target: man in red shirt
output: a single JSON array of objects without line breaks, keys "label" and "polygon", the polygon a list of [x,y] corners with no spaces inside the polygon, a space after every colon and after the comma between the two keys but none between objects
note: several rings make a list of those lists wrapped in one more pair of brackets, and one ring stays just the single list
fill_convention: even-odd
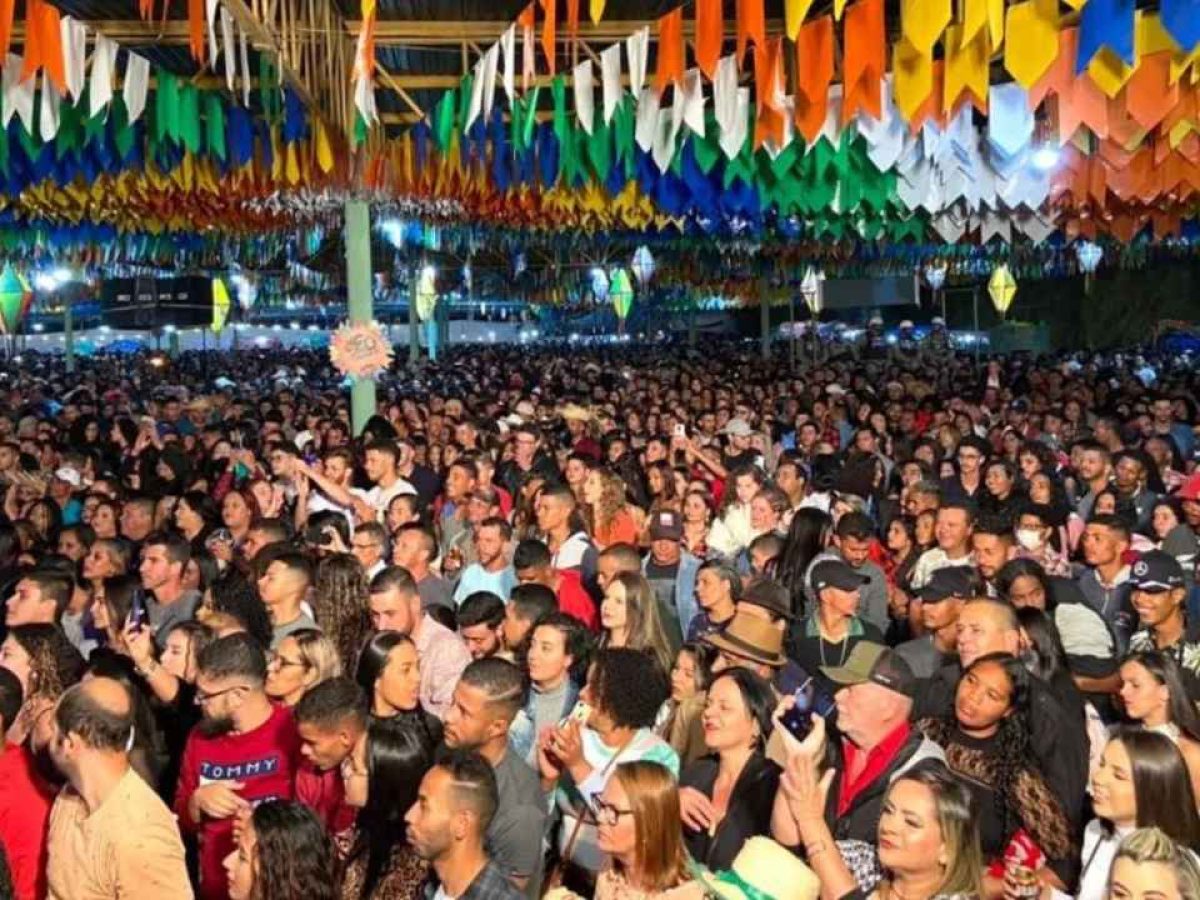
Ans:
[{"label": "man in red shirt", "polygon": [[[16,900],[39,900],[46,895],[46,852],[47,824],[54,797],[53,789],[42,780],[35,771],[31,755],[24,745],[5,742],[0,758],[0,841],[7,856]],[[0,741],[19,713],[23,702],[23,692],[19,679],[6,669],[0,668]]]},{"label": "man in red shirt", "polygon": [[354,752],[358,744],[365,741],[369,717],[369,701],[363,689],[349,677],[335,677],[320,683],[308,690],[294,708],[294,715],[300,740],[300,753],[303,758],[296,775],[296,799],[314,810],[332,836],[344,832],[354,824],[356,809],[346,804],[341,766]]},{"label": "man in red shirt", "polygon": [[561,611],[576,618],[594,632],[598,626],[598,613],[596,604],[583,586],[580,571],[556,569],[552,566],[552,556],[545,543],[535,540],[521,541],[514,552],[513,565],[519,584],[534,583],[543,585],[554,591]]},{"label": "man in red shirt", "polygon": [[265,692],[266,660],[263,648],[247,634],[233,634],[215,641],[202,650],[197,661],[196,698],[204,717],[187,739],[174,806],[181,828],[200,835],[200,900],[228,900],[227,883],[222,861],[234,849],[233,830],[234,818],[265,800],[292,799],[300,743],[289,707],[272,705]]}]

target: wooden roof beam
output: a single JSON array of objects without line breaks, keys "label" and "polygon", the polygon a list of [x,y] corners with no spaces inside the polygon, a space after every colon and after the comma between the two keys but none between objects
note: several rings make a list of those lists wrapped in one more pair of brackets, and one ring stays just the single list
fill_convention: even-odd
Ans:
[{"label": "wooden roof beam", "polygon": [[[486,47],[497,41],[511,23],[499,21],[401,20],[376,20],[375,39],[376,47],[399,46],[457,46],[465,42],[474,42]],[[657,20],[603,20],[597,25],[581,20],[578,36],[580,40],[595,42],[612,42],[624,39],[641,28],[649,26],[651,42],[657,39]],[[356,38],[361,28],[361,20],[346,20],[346,26],[350,35]],[[784,26],[782,20],[770,20],[767,24],[768,33],[780,34]],[[694,39],[694,20],[685,17],[684,34],[686,39]],[[736,38],[735,24],[731,18],[726,18],[726,39]],[[565,29],[559,29],[558,41],[567,45],[571,40]],[[541,33],[538,28],[536,34],[539,42]]]}]

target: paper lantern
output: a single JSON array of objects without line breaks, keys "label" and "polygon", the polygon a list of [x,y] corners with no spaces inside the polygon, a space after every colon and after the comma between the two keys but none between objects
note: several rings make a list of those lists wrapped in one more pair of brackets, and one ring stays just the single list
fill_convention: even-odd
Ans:
[{"label": "paper lantern", "polygon": [[804,301],[810,312],[814,317],[818,316],[823,308],[823,285],[825,278],[824,272],[818,272],[814,267],[809,266],[804,276],[801,285],[801,291]]},{"label": "paper lantern", "polygon": [[469,262],[463,265],[462,280],[464,289],[467,293],[471,292],[473,284],[473,272],[471,264]]},{"label": "paper lantern", "polygon": [[1017,291],[1017,284],[1006,264],[999,264],[993,271],[988,283],[988,290],[995,308],[1003,318],[1010,307]]},{"label": "paper lantern", "polygon": [[419,275],[417,287],[417,312],[419,320],[423,322],[428,320],[433,313],[437,302],[436,270],[431,266],[424,266]]},{"label": "paper lantern", "polygon": [[13,269],[11,263],[6,263],[0,277],[0,333],[11,334],[16,332],[32,298],[32,291],[27,281]]},{"label": "paper lantern", "polygon": [[627,318],[632,306],[633,298],[633,288],[628,274],[624,268],[618,268],[613,271],[610,279],[609,294],[614,309],[618,317],[622,321]]},{"label": "paper lantern", "polygon": [[948,268],[944,262],[939,261],[930,263],[926,266],[924,272],[926,280],[932,290],[937,291],[943,287],[948,273]]},{"label": "paper lantern", "polygon": [[1074,247],[1080,270],[1086,275],[1090,275],[1095,272],[1103,256],[1103,250],[1101,246],[1091,241],[1083,240],[1076,243]]},{"label": "paper lantern", "polygon": [[640,286],[644,288],[649,282],[655,272],[655,261],[647,246],[643,245],[635,251],[631,265],[634,274]]},{"label": "paper lantern", "polygon": [[610,288],[610,284],[608,275],[603,268],[597,267],[592,269],[590,274],[591,286],[591,290],[596,302],[601,303],[608,299]]},{"label": "paper lantern", "polygon": [[212,279],[213,314],[211,327],[214,332],[221,333],[227,321],[231,307],[231,300],[224,282],[220,277]]},{"label": "paper lantern", "polygon": [[513,272],[514,278],[518,278],[526,271],[527,267],[526,256],[524,252],[518,252],[515,256],[513,266]]}]

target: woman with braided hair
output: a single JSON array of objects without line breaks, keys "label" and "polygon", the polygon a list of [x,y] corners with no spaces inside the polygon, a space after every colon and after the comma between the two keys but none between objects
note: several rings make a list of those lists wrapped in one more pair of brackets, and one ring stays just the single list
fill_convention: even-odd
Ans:
[{"label": "woman with braided hair", "polygon": [[949,768],[963,778],[977,798],[981,843],[985,860],[994,863],[992,877],[1003,878],[1003,859],[1019,850],[1021,859],[1035,869],[1047,867],[1046,880],[1070,885],[1076,852],[1072,845],[1071,826],[1062,805],[1038,769],[1030,747],[1029,675],[1019,660],[1006,654],[990,654],[979,658],[964,671],[957,688],[953,715],[943,719],[923,719],[917,724],[926,735],[944,748]]}]

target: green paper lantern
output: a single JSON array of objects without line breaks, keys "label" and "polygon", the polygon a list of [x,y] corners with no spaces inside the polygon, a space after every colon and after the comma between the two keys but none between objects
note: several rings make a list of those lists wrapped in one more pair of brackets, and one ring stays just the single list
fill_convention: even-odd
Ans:
[{"label": "green paper lantern", "polygon": [[425,266],[421,271],[417,286],[417,301],[416,305],[418,317],[422,323],[428,321],[433,314],[437,303],[436,270],[431,266]]},{"label": "green paper lantern", "polygon": [[0,277],[0,332],[11,335],[17,331],[33,293],[27,281],[15,271],[10,263],[6,263]]},{"label": "green paper lantern", "polygon": [[622,321],[627,318],[632,307],[633,297],[633,287],[627,271],[622,268],[618,268],[613,271],[610,279],[609,296],[618,317]]}]

